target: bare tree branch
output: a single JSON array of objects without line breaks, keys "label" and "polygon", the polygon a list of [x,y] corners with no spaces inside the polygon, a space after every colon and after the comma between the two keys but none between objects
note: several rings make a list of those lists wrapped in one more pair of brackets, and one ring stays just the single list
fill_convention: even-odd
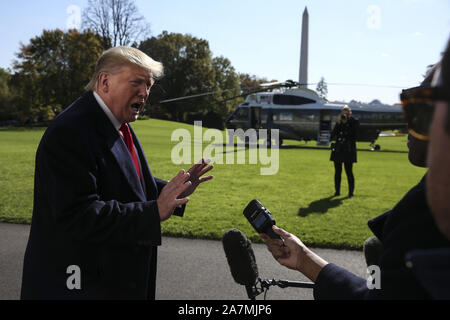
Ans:
[{"label": "bare tree branch", "polygon": [[131,45],[143,39],[150,34],[150,25],[146,22],[144,17],[139,13],[138,9],[133,0],[88,0],[88,6],[83,12],[83,29],[90,29],[102,36],[105,49],[110,46],[127,45]]}]

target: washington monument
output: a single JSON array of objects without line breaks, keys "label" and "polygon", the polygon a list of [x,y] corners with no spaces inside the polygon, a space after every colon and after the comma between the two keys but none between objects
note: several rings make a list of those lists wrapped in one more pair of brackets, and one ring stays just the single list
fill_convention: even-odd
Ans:
[{"label": "washington monument", "polygon": [[299,79],[300,87],[307,88],[308,78],[308,44],[309,22],[309,17],[308,12],[306,6],[303,13],[302,24],[301,48],[300,62]]}]

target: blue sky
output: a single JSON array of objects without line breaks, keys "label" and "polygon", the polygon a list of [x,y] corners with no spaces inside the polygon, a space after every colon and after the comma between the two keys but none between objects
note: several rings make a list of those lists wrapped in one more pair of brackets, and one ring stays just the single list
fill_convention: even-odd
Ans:
[{"label": "blue sky", "polygon": [[[208,40],[214,56],[228,57],[238,72],[253,74],[258,76],[281,81],[289,79],[298,80],[301,27],[301,19],[304,8],[308,7],[310,24],[309,45],[309,83],[317,83],[322,76],[329,84],[328,99],[348,101],[352,99],[368,102],[376,98],[386,103],[398,103],[399,87],[410,87],[419,84],[428,65],[437,62],[450,36],[450,1],[446,0],[281,0],[193,0],[189,1],[173,0],[160,1],[136,0],[138,7],[151,26],[152,35],[156,36],[164,30],[192,35]],[[0,67],[9,68],[19,49],[19,42],[28,43],[30,38],[41,34],[42,29],[66,28],[75,21],[77,9],[85,9],[88,0],[51,0],[41,1],[21,0],[10,2],[2,0],[0,4],[0,25],[2,44],[0,52]],[[369,84],[374,86],[331,85],[332,83],[345,84]],[[392,86],[395,88],[385,88],[380,86]]]}]

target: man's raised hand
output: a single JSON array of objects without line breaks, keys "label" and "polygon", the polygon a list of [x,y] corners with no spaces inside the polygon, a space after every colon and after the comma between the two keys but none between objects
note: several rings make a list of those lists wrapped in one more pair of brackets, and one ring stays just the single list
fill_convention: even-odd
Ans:
[{"label": "man's raised hand", "polygon": [[175,177],[168,182],[162,190],[157,200],[158,209],[161,221],[167,220],[173,213],[176,207],[186,204],[190,199],[186,196],[180,196],[192,185],[192,181],[188,181],[190,177],[190,173],[184,171],[186,170],[181,170]]}]

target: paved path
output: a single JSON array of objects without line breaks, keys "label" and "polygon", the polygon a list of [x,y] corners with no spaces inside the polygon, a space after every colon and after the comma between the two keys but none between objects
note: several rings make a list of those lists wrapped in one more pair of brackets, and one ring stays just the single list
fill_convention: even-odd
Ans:
[{"label": "paved path", "polygon": [[[234,282],[228,266],[221,241],[199,240],[163,237],[158,256],[157,300],[247,300],[245,287]],[[0,300],[15,300],[20,298],[20,292],[23,258],[29,234],[29,225],[20,225],[0,223]],[[299,281],[308,281],[301,274],[281,266],[274,260],[263,244],[252,244],[255,255],[260,277]],[[352,251],[325,249],[312,249],[327,260],[344,267],[358,275],[364,277],[366,272],[363,254],[359,251]],[[287,300],[296,299],[309,300],[313,298],[311,289],[288,288],[284,289],[273,287],[267,293],[266,300]],[[263,299],[263,294],[257,297]]]}]

